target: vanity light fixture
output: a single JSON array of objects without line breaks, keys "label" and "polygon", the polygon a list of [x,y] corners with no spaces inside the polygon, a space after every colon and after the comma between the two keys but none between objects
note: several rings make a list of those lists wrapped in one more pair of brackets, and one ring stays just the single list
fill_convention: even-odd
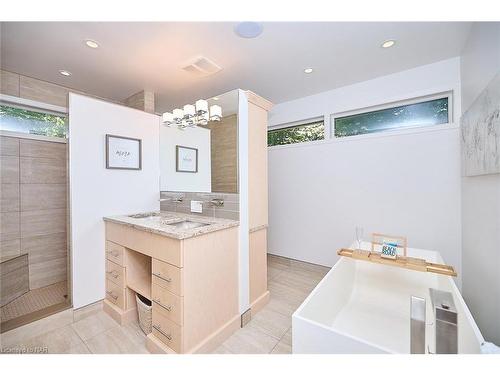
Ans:
[{"label": "vanity light fixture", "polygon": [[99,45],[95,40],[87,39],[86,38],[85,43],[89,48],[97,49],[99,46]]},{"label": "vanity light fixture", "polygon": [[209,113],[207,112],[204,113],[200,115],[200,120],[199,124],[202,126],[206,126],[210,120]]},{"label": "vanity light fixture", "polygon": [[212,105],[210,108],[210,121],[220,121],[222,117],[222,110],[220,106],[218,105]]},{"label": "vanity light fixture", "polygon": [[66,70],[59,70],[59,73],[62,75],[67,77],[72,75],[72,73]]},{"label": "vanity light fixture", "polygon": [[195,113],[195,107],[194,105],[186,104],[188,105],[184,105],[183,109],[184,115],[185,118],[189,118],[194,117]]},{"label": "vanity light fixture", "polygon": [[173,117],[174,121],[181,121],[184,117],[184,113],[182,109],[174,109],[173,113]]},{"label": "vanity light fixture", "polygon": [[218,101],[220,99],[218,97],[214,97],[212,98],[214,101]]},{"label": "vanity light fixture", "polygon": [[199,99],[201,100],[197,100],[195,104],[196,113],[199,115],[200,114],[207,113],[208,111],[208,102],[205,100]]},{"label": "vanity light fixture", "polygon": [[309,68],[311,67],[307,68],[304,69],[304,73],[309,74],[313,72],[313,68]]},{"label": "vanity light fixture", "polygon": [[187,126],[189,126],[193,125],[194,121],[195,113],[195,106],[190,104],[186,104],[188,105],[184,105],[183,110],[184,115],[183,119],[185,122]]},{"label": "vanity light fixture", "polygon": [[208,102],[205,100],[200,99],[196,101],[195,106],[196,113],[197,119],[198,124],[202,126],[206,126],[208,123],[210,119],[209,120]]},{"label": "vanity light fixture", "polygon": [[162,120],[165,126],[169,126],[175,125],[180,129],[184,129],[189,127],[202,126],[206,126],[211,121],[220,121],[222,117],[222,108],[217,105],[213,105],[208,108],[208,101],[200,99],[196,101],[195,105],[188,104],[183,106],[183,109],[174,109],[173,113],[167,112],[163,113]]},{"label": "vanity light fixture", "polygon": [[166,112],[162,114],[162,122],[165,123],[173,123],[174,121],[174,116],[173,114],[169,112]]},{"label": "vanity light fixture", "polygon": [[391,39],[389,40],[384,41],[381,45],[382,48],[389,48],[395,45],[396,41]]}]

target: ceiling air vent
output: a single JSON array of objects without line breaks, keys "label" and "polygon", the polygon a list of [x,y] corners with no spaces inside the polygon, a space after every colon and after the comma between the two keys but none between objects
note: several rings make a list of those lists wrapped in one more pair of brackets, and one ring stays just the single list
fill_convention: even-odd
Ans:
[{"label": "ceiling air vent", "polygon": [[198,56],[191,59],[186,63],[182,67],[182,69],[191,74],[197,76],[206,76],[214,74],[223,69],[215,63],[209,59],[203,56]]}]

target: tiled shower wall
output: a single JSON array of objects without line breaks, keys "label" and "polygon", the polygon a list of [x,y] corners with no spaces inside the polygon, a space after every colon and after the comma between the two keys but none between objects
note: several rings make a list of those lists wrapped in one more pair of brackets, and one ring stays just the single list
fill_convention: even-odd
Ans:
[{"label": "tiled shower wall", "polygon": [[1,164],[0,185],[1,208],[0,255],[2,261],[24,254],[28,254],[29,270],[29,289],[34,289],[67,280],[67,144],[62,143],[1,136],[0,155]]},{"label": "tiled shower wall", "polygon": [[[225,218],[235,220],[239,220],[239,194],[213,193],[191,192],[169,192],[161,192],[161,198],[170,200],[160,202],[160,209],[163,211],[168,211],[186,213],[221,218]],[[190,204],[191,200],[203,201],[203,213],[199,214],[191,213],[190,208]],[[224,199],[224,205],[221,207],[214,207],[209,201],[215,198]],[[182,197],[183,201],[178,203],[172,201],[178,197]]]}]

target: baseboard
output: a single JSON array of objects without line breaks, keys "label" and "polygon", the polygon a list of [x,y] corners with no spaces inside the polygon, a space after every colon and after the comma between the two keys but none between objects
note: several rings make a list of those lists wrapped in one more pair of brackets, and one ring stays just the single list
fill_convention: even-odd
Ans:
[{"label": "baseboard", "polygon": [[264,293],[254,301],[252,302],[250,306],[252,314],[252,316],[262,309],[269,301],[270,297],[270,293],[271,292],[267,291]]},{"label": "baseboard", "polygon": [[196,347],[189,351],[190,353],[197,354],[205,354],[210,353],[221,345],[224,341],[241,328],[241,316],[238,314],[223,326],[204,340]]},{"label": "baseboard", "polygon": [[[214,333],[210,335],[199,344],[197,346],[186,352],[186,354],[206,354],[210,353],[218,347],[235,332],[240,328],[240,315],[238,314]],[[151,354],[181,354],[174,351],[157,338],[152,333],[146,336],[146,347]]]},{"label": "baseboard", "polygon": [[151,333],[147,335],[146,340],[146,347],[148,351],[152,354],[178,354],[170,348],[157,338],[152,334],[154,333]]},{"label": "baseboard", "polygon": [[105,312],[119,324],[124,325],[132,321],[138,321],[137,310],[138,309],[134,308],[127,310],[122,310],[117,307],[113,304],[106,300],[103,300],[103,311]]}]

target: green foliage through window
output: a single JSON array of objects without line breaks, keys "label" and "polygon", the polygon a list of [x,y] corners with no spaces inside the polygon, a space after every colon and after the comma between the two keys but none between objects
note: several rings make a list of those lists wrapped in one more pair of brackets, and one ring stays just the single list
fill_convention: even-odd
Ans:
[{"label": "green foliage through window", "polygon": [[313,141],[324,139],[324,122],[322,121],[317,122],[282,128],[268,131],[268,146],[284,145],[289,144]]},{"label": "green foliage through window", "polygon": [[433,125],[444,124],[448,123],[448,97],[438,99],[373,111],[342,117],[338,117],[334,119],[334,131],[335,137],[343,137],[406,128]]},{"label": "green foliage through window", "polygon": [[34,134],[55,137],[65,138],[67,135],[67,130],[66,117],[62,115],[58,115],[41,112],[5,105],[0,105],[0,129],[16,132]]}]

